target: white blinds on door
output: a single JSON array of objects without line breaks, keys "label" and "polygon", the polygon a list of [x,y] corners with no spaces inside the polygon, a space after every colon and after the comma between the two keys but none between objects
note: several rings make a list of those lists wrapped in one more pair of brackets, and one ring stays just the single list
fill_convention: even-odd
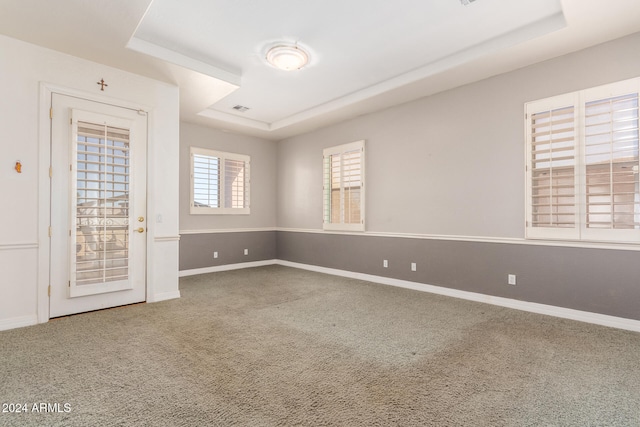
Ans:
[{"label": "white blinds on door", "polygon": [[80,286],[128,279],[129,237],[129,183],[130,163],[129,142],[130,134],[129,130],[86,122],[78,122],[76,149],[76,172],[74,181],[75,217],[75,240],[76,244],[75,263],[75,284]]}]

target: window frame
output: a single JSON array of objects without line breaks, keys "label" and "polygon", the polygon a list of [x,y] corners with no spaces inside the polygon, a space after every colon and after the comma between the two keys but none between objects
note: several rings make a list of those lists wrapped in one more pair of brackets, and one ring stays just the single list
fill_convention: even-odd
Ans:
[{"label": "window frame", "polygon": [[[195,215],[245,215],[250,214],[250,156],[242,154],[226,152],[192,146],[190,148],[190,214]],[[194,162],[194,156],[210,157],[219,159],[219,177],[218,182],[220,207],[200,206],[195,206],[195,193]],[[244,186],[244,206],[239,208],[227,206],[224,206],[226,198],[227,185],[225,173],[227,165],[226,161],[236,161],[243,162]]]},{"label": "window frame", "polygon": [[[640,78],[635,78],[583,90],[525,103],[525,212],[525,238],[530,239],[558,240],[592,242],[631,243],[640,243],[640,228],[619,229],[613,228],[592,228],[587,226],[588,205],[587,198],[587,156],[586,113],[587,105],[594,101],[605,100],[635,93],[640,98]],[[532,155],[533,157],[532,116],[538,113],[564,107],[574,107],[574,179],[575,223],[573,228],[537,227],[533,225],[533,186],[532,182],[533,172]],[[636,184],[636,205],[638,201],[638,188]],[[635,172],[635,182],[638,183],[639,176]],[[612,164],[617,163],[611,160]]]},{"label": "window frame", "polygon": [[[323,149],[323,198],[322,205],[323,211],[322,216],[323,230],[330,231],[365,231],[365,195],[366,191],[365,178],[365,140],[360,140],[349,143],[330,147]],[[340,155],[342,160],[342,155],[355,151],[360,151],[360,191],[359,195],[360,199],[359,207],[360,211],[360,223],[348,223],[344,222],[344,216],[342,213],[340,222],[330,222],[331,211],[330,202],[331,184],[332,174],[327,168],[327,163],[329,156]],[[341,165],[340,172],[340,188],[341,192],[340,199],[340,203],[344,204],[344,188],[343,184],[344,174],[344,169]]]}]

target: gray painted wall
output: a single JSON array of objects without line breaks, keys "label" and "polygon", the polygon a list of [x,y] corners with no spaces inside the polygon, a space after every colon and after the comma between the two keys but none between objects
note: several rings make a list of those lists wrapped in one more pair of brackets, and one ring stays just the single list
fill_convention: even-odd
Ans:
[{"label": "gray painted wall", "polygon": [[[639,282],[640,272],[639,253],[635,251],[560,247],[514,244],[474,242],[314,233],[286,232],[279,231],[277,235],[278,259],[294,262],[386,277],[518,300],[539,303],[631,319],[640,320],[640,295]],[[508,285],[507,274],[516,274],[517,285]],[[411,271],[410,262],[417,263],[417,271]],[[383,268],[383,259],[389,260],[389,268]]]},{"label": "gray painted wall", "polygon": [[[189,123],[181,122],[180,134],[180,228],[181,232],[188,230],[210,230],[233,229],[262,228],[274,228],[276,223],[276,179],[277,151],[275,142],[247,136],[224,132]],[[251,156],[251,197],[250,201],[251,211],[250,215],[190,215],[189,210],[190,186],[190,165],[189,146],[194,146],[221,151],[243,154]]]},{"label": "gray painted wall", "polygon": [[[640,265],[637,261],[640,255],[637,251],[461,241],[278,231],[234,232],[181,235],[180,271],[241,263],[276,259],[427,284],[523,301],[538,303],[631,319],[640,320]],[[508,285],[507,274],[516,274],[517,285]],[[411,262],[417,263],[417,272],[410,271]],[[384,268],[382,262],[388,259],[388,268]],[[214,251],[218,252],[219,258],[213,259]],[[245,248],[249,249],[249,255],[242,254]]]},{"label": "gray painted wall", "polygon": [[618,40],[461,87],[280,142],[278,146],[278,196],[277,219],[279,228],[322,229],[322,148],[365,138],[367,146],[366,207],[367,231],[381,232],[519,238],[524,238],[524,102],[625,79],[640,76],[640,32]]},{"label": "gray painted wall", "polygon": [[[524,103],[530,101],[612,82],[640,76],[640,33],[611,42],[451,90],[280,142],[278,146],[278,227],[303,230],[321,229],[321,156],[323,148],[361,139],[367,140],[367,231],[378,232],[524,239],[525,194],[524,171]],[[485,294],[640,320],[639,252],[634,251],[459,241],[289,232],[280,230],[277,234],[278,259],[418,282]],[[517,274],[517,286],[507,285],[507,276]],[[410,272],[410,262],[418,262],[418,272]],[[389,259],[389,269],[382,268],[382,259]]]},{"label": "gray painted wall", "polygon": [[[180,244],[179,267],[181,271],[231,264],[272,259],[276,258],[275,231],[210,232],[214,230],[274,229],[276,222],[276,180],[277,150],[275,142],[221,131],[183,122],[180,131]],[[194,146],[228,152],[251,155],[251,213],[247,215],[191,215],[189,211],[190,185],[190,165],[189,146]],[[245,256],[243,252],[244,248],[249,249],[249,255]],[[213,254],[217,250],[219,257],[214,259]]]},{"label": "gray painted wall", "polygon": [[[277,217],[277,226],[286,229],[322,229],[322,148],[362,139],[367,140],[367,231],[379,232],[520,239],[524,237],[524,102],[640,76],[639,33],[605,44],[508,73],[279,142],[276,147],[265,141],[229,135],[189,125],[183,130],[181,162],[181,229],[264,227]],[[222,233],[181,236],[180,270],[271,258],[400,279],[491,295],[640,320],[640,265],[637,251],[516,244],[278,231],[247,233]],[[271,158],[272,164],[263,166],[278,176],[265,193],[275,198],[277,188],[277,210],[252,219],[236,220],[183,218],[188,210],[188,178],[188,140],[209,141],[219,137],[228,145],[210,147],[231,151],[236,140],[253,149],[264,149],[264,159]],[[237,253],[250,244],[270,248],[248,260]],[[232,256],[213,262],[211,254],[219,245],[233,249]],[[518,285],[507,285],[507,274],[517,274]],[[418,272],[410,272],[410,262],[418,263]],[[382,259],[389,259],[389,268],[382,268]]]},{"label": "gray painted wall", "polygon": [[[276,250],[276,231],[264,231],[260,232],[232,232],[197,234],[181,234],[179,264],[179,270],[182,271],[240,263],[275,259],[277,257]],[[244,248],[249,250],[248,255],[244,255]],[[214,258],[214,252],[218,252],[218,258]]]}]

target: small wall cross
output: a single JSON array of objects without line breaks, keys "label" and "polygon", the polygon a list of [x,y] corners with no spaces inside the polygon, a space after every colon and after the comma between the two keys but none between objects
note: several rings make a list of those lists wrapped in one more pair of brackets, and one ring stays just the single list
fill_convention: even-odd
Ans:
[{"label": "small wall cross", "polygon": [[101,85],[101,91],[104,91],[104,87],[109,85],[105,83],[104,79],[102,79],[96,84]]}]

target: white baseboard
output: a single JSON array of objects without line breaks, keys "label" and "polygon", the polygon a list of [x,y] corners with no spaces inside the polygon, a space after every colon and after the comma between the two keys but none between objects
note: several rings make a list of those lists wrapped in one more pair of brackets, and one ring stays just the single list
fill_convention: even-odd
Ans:
[{"label": "white baseboard", "polygon": [[465,291],[378,276],[329,268],[280,260],[274,262],[279,265],[356,279],[432,293],[447,296],[505,307],[530,312],[605,326],[632,331],[640,332],[640,321],[595,313],[542,304],[522,301]]},{"label": "white baseboard", "polygon": [[273,259],[269,260],[231,264],[187,270],[179,271],[179,277],[183,277],[214,272],[227,271],[247,268],[278,264],[278,260]]},{"label": "white baseboard", "polygon": [[166,292],[153,295],[153,298],[152,298],[146,301],[150,303],[151,303],[163,301],[173,299],[180,298],[180,291],[173,291],[171,292]]},{"label": "white baseboard", "polygon": [[30,326],[38,324],[38,318],[36,314],[31,316],[25,316],[0,320],[0,331],[23,327]]},{"label": "white baseboard", "polygon": [[483,294],[397,279],[354,272],[274,259],[270,260],[233,264],[211,267],[180,271],[179,277],[216,272],[271,265],[275,264],[344,277],[368,281],[381,284],[399,287],[473,301],[505,307],[540,314],[573,320],[631,331],[640,332],[640,321],[636,320],[548,305],[505,298]]}]

